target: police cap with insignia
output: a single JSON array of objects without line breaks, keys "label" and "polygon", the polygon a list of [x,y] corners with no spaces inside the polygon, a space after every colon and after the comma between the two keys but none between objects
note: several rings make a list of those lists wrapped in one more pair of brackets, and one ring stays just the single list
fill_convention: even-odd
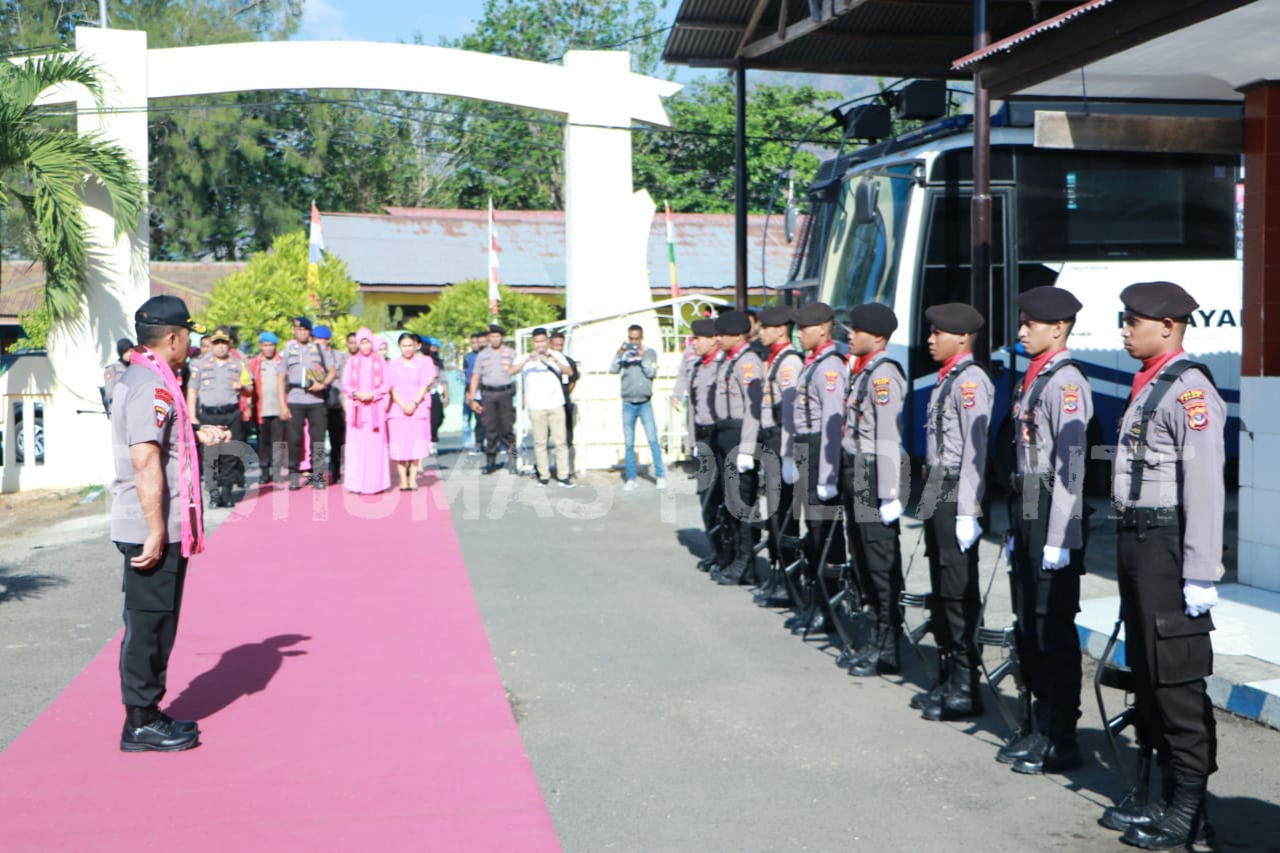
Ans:
[{"label": "police cap with insignia", "polygon": [[496,324],[491,324],[488,328],[487,334],[496,334],[505,335],[505,330],[500,326]]},{"label": "police cap with insignia", "polygon": [[719,315],[715,321],[715,329],[718,334],[733,335],[744,335],[750,332],[750,320],[745,312],[730,310]]},{"label": "police cap with insignia", "polygon": [[758,315],[758,320],[762,326],[779,327],[790,325],[793,322],[791,310],[783,306],[771,306],[761,310]]},{"label": "police cap with insignia", "polygon": [[134,318],[136,325],[180,326],[200,334],[204,333],[205,329],[202,325],[192,321],[185,303],[182,299],[171,295],[160,295],[149,298],[137,311]]},{"label": "police cap with insignia", "polygon": [[1159,281],[1133,284],[1125,288],[1119,296],[1127,311],[1149,318],[1159,320],[1167,318],[1178,320],[1188,318],[1195,309],[1199,307],[1199,303],[1179,285],[1170,282]]},{"label": "police cap with insignia", "polygon": [[849,311],[849,327],[879,336],[888,337],[896,330],[898,323],[896,316],[892,310],[884,304],[871,302],[859,305]]},{"label": "police cap with insignia", "polygon": [[226,327],[218,327],[212,332],[208,336],[211,343],[216,343],[220,342],[231,343],[231,337],[229,331]]},{"label": "police cap with insignia", "polygon": [[694,335],[700,337],[715,337],[717,334],[716,321],[710,318],[703,318],[694,321],[691,325],[691,329]]},{"label": "police cap with insignia", "polygon": [[938,330],[956,334],[968,334],[975,333],[983,327],[985,321],[980,312],[967,303],[954,302],[931,306],[925,312],[926,321]]},{"label": "police cap with insignia", "polygon": [[824,302],[814,302],[795,310],[792,316],[796,325],[802,327],[819,325],[834,320],[835,315],[833,309]]},{"label": "police cap with insignia", "polygon": [[1038,286],[1017,296],[1017,303],[1020,310],[1029,319],[1046,323],[1074,320],[1082,305],[1070,292],[1055,286]]}]

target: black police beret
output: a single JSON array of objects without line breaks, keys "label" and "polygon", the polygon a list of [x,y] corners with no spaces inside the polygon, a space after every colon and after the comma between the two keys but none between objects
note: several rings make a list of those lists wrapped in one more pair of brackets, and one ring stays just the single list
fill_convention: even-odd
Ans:
[{"label": "black police beret", "polygon": [[886,305],[872,302],[859,305],[849,311],[849,324],[852,328],[864,331],[874,335],[888,337],[896,330],[898,323],[895,313]]},{"label": "black police beret", "polygon": [[788,325],[793,322],[791,310],[783,306],[771,306],[761,310],[758,315],[758,320],[762,326],[769,326],[778,327]]},{"label": "black police beret", "polygon": [[1051,323],[1075,318],[1082,305],[1070,292],[1055,286],[1040,286],[1029,290],[1017,296],[1017,304],[1022,313],[1030,319],[1042,322]]},{"label": "black police beret", "polygon": [[932,306],[926,309],[925,316],[927,322],[938,329],[955,334],[965,334],[974,333],[983,327],[985,321],[981,314],[971,305],[957,302]]},{"label": "black police beret", "polygon": [[703,318],[694,321],[691,325],[691,329],[694,335],[700,337],[715,337],[717,334],[716,321],[710,318]]},{"label": "black police beret", "polygon": [[491,324],[488,328],[487,334],[492,334],[496,333],[505,335],[505,330],[500,326],[496,324]]},{"label": "black police beret", "polygon": [[835,315],[833,309],[824,302],[814,302],[795,310],[792,316],[796,325],[801,327],[817,325],[834,320]]},{"label": "black police beret", "polygon": [[182,326],[198,333],[204,333],[204,327],[191,321],[188,309],[184,301],[178,297],[170,295],[160,295],[149,298],[137,311],[134,318],[136,325]]},{"label": "black police beret", "polygon": [[733,335],[740,335],[747,334],[750,330],[750,322],[746,313],[734,309],[720,314],[715,321],[716,332],[720,334]]},{"label": "black police beret", "polygon": [[312,330],[313,326],[311,319],[304,316],[293,317],[293,323],[306,329],[309,331]]},{"label": "black police beret", "polygon": [[1121,301],[1129,311],[1153,319],[1180,319],[1188,317],[1200,304],[1178,285],[1170,282],[1157,282],[1135,283],[1125,288],[1120,295]]}]

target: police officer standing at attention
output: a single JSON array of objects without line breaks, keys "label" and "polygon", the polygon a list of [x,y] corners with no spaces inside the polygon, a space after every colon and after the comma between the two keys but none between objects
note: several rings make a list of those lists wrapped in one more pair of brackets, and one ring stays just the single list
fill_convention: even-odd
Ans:
[{"label": "police officer standing at attention", "polygon": [[287,401],[290,413],[287,431],[290,472],[290,490],[301,489],[302,442],[305,428],[311,444],[310,477],[313,489],[325,489],[325,435],[327,428],[327,404],[328,388],[336,382],[337,373],[333,358],[311,337],[312,323],[308,317],[296,317],[293,322],[294,339],[286,345],[284,355],[287,377]]},{"label": "police officer standing at attention", "polygon": [[[760,443],[768,450],[762,470],[766,492],[766,507],[769,514],[769,533],[768,546],[771,564],[783,567],[795,558],[783,554],[779,546],[780,535],[798,536],[799,521],[793,508],[795,482],[798,474],[794,461],[795,401],[800,373],[804,365],[802,356],[792,344],[791,310],[783,306],[771,306],[759,312],[760,340],[766,352],[764,364],[764,398],[761,413]],[[760,590],[759,601],[766,606],[783,597],[785,585]]]},{"label": "police officer standing at attention", "polygon": [[204,424],[223,426],[229,430],[232,441],[237,442],[236,449],[213,447],[206,451],[204,462],[210,481],[210,503],[213,507],[232,506],[232,487],[244,477],[244,460],[238,451],[244,447],[245,431],[239,408],[243,363],[230,355],[231,339],[226,327],[219,327],[210,334],[211,352],[192,363],[186,398],[189,411],[193,413],[193,421],[197,426]]},{"label": "police officer standing at attention", "polygon": [[1081,368],[1070,358],[1068,338],[1081,304],[1071,293],[1058,287],[1044,286],[1026,291],[1017,298],[1021,314],[1019,339],[1031,360],[1015,396],[1012,413],[1017,474],[1013,483],[1011,562],[1016,635],[1022,672],[1034,698],[1032,726],[998,752],[996,759],[1023,773],[1059,772],[1080,767],[1084,761],[1076,737],[1080,708],[1082,670],[1080,644],[1074,621],[1079,608],[1080,576],[1084,571],[1083,487],[1087,450],[1087,426],[1092,414],[1091,388]]},{"label": "police officer standing at attention", "polygon": [[[517,473],[517,450],[514,433],[515,412],[514,405],[515,384],[510,371],[515,358],[514,350],[503,343],[504,331],[499,325],[490,325],[488,335],[488,346],[477,353],[470,385],[465,399],[469,408],[479,415],[484,426],[486,463],[481,473],[491,474],[499,470],[496,461],[499,445],[505,445],[507,454],[507,470],[513,474]],[[483,394],[483,404],[477,397],[477,390]]]},{"label": "police officer standing at attention", "polygon": [[186,750],[198,744],[199,732],[195,722],[175,720],[158,709],[166,689],[167,668],[176,635],[188,559],[202,550],[203,538],[198,445],[217,445],[231,439],[225,426],[203,425],[196,431],[175,372],[187,359],[191,331],[203,331],[191,321],[185,304],[175,296],[156,296],[144,303],[134,316],[138,342],[130,367],[119,381],[111,421],[116,475],[112,485],[111,538],[123,556],[124,632],[120,653],[121,692],[126,714],[119,747],[126,752]]},{"label": "police officer standing at attention", "polygon": [[812,597],[807,607],[789,622],[794,633],[816,633],[829,627],[829,603],[822,593],[817,574],[825,567],[821,564],[842,562],[844,549],[835,530],[840,505],[839,490],[844,409],[847,390],[847,369],[832,337],[834,310],[825,303],[815,302],[796,310],[793,315],[801,343],[807,354],[799,379],[793,412],[795,433],[794,457],[784,461],[784,465],[804,465],[806,545],[805,578]]},{"label": "police officer standing at attention", "polygon": [[729,566],[731,559],[726,544],[723,530],[713,533],[723,501],[723,464],[717,440],[715,401],[719,363],[723,355],[719,348],[715,319],[703,318],[692,322],[694,362],[689,384],[690,418],[693,454],[699,461],[697,488],[700,497],[702,518],[712,555],[699,562],[699,570],[710,571]]},{"label": "police officer standing at attention", "polygon": [[906,390],[905,371],[886,354],[887,341],[899,324],[892,310],[884,304],[868,303],[854,307],[850,313],[849,353],[853,357],[844,436],[844,492],[849,552],[875,618],[868,641],[852,658],[848,668],[851,675],[862,677],[899,673],[900,596],[904,585],[900,542],[902,433],[901,422]]},{"label": "police officer standing at attention", "polygon": [[978,574],[978,541],[983,530],[979,521],[984,497],[984,482],[993,389],[985,370],[973,358],[972,345],[985,320],[977,310],[965,303],[948,303],[927,308],[925,318],[932,328],[927,342],[932,359],[941,365],[938,381],[930,395],[926,426],[927,476],[921,503],[934,604],[930,619],[939,654],[939,684],[911,699],[911,706],[922,709],[922,718],[930,720],[954,720],[980,716],[983,709],[979,688],[979,651],[976,638],[981,603]]},{"label": "police officer standing at attention", "polygon": [[[1118,582],[1141,737],[1156,749],[1160,764],[1173,772],[1165,780],[1169,801],[1158,820],[1130,825],[1121,840],[1141,848],[1160,850],[1189,846],[1204,822],[1207,779],[1217,768],[1215,722],[1205,680],[1213,668],[1211,608],[1219,601],[1215,585],[1222,572],[1226,406],[1205,366],[1192,362],[1181,347],[1188,320],[1199,304],[1180,286],[1166,282],[1133,284],[1122,291],[1124,348],[1142,364],[1120,425],[1112,497],[1120,516],[1118,538]],[[1118,827],[1104,815],[1104,825]]]},{"label": "police officer standing at attention", "polygon": [[763,364],[747,339],[751,325],[745,312],[733,310],[720,314],[715,322],[719,346],[724,355],[718,371],[715,398],[719,455],[724,461],[724,498],[728,538],[732,545],[732,562],[723,568],[716,580],[722,585],[735,585],[754,579],[754,530],[750,523],[756,504],[759,482],[756,463],[763,397]]},{"label": "police officer standing at attention", "polygon": [[329,327],[322,325],[314,326],[312,337],[321,347],[326,358],[335,367],[335,380],[329,385],[325,396],[326,416],[326,429],[329,445],[329,454],[328,465],[331,483],[335,484],[340,483],[345,444],[346,424],[344,405],[345,396],[341,389],[341,380],[347,360],[351,357],[346,351],[336,349],[331,345],[332,331]]},{"label": "police officer standing at attention", "polygon": [[127,338],[122,338],[117,341],[117,360],[106,366],[104,373],[104,385],[102,391],[104,405],[107,415],[110,416],[110,408],[115,386],[128,368],[132,350],[134,344]]}]

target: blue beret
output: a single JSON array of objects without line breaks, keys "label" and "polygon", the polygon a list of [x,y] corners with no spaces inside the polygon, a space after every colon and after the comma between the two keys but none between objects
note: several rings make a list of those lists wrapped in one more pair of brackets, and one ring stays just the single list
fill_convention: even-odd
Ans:
[{"label": "blue beret", "polygon": [[277,335],[269,331],[265,331],[260,333],[258,338],[260,343],[267,343],[278,344],[278,339]]},{"label": "blue beret", "polygon": [[333,336],[330,328],[324,325],[317,325],[312,331],[312,336],[319,339],[329,339]]}]

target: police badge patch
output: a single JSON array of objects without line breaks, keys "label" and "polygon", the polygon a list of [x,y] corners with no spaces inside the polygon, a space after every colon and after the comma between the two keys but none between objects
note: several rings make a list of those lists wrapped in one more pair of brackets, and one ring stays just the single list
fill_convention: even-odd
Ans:
[{"label": "police badge patch", "polygon": [[1207,400],[1203,389],[1191,389],[1180,395],[1178,399],[1183,406],[1187,416],[1187,423],[1189,428],[1197,431],[1206,429],[1209,425],[1209,419],[1207,407]]},{"label": "police badge patch", "polygon": [[173,410],[173,398],[169,391],[165,388],[157,387],[154,392],[154,403],[155,421],[157,427],[163,427]]},{"label": "police badge patch", "polygon": [[755,365],[753,362],[743,362],[740,366],[743,382],[748,385],[757,379]]},{"label": "police badge patch", "polygon": [[779,384],[783,387],[790,387],[794,381],[795,377],[793,368],[789,367],[782,367],[779,371],[778,377],[779,379]]},{"label": "police badge patch", "polygon": [[961,384],[962,403],[964,408],[969,409],[974,408],[977,402],[976,397],[978,387],[978,383],[974,382],[966,382]]},{"label": "police badge patch", "polygon": [[885,405],[889,403],[891,398],[891,378],[880,378],[872,380],[874,389],[876,403],[879,405]]},{"label": "police badge patch", "polygon": [[1075,384],[1064,384],[1061,386],[1062,396],[1062,412],[1068,414],[1074,414],[1079,411],[1080,403],[1080,387]]},{"label": "police badge patch", "polygon": [[826,391],[834,391],[837,387],[840,374],[838,371],[826,371],[824,374]]}]

